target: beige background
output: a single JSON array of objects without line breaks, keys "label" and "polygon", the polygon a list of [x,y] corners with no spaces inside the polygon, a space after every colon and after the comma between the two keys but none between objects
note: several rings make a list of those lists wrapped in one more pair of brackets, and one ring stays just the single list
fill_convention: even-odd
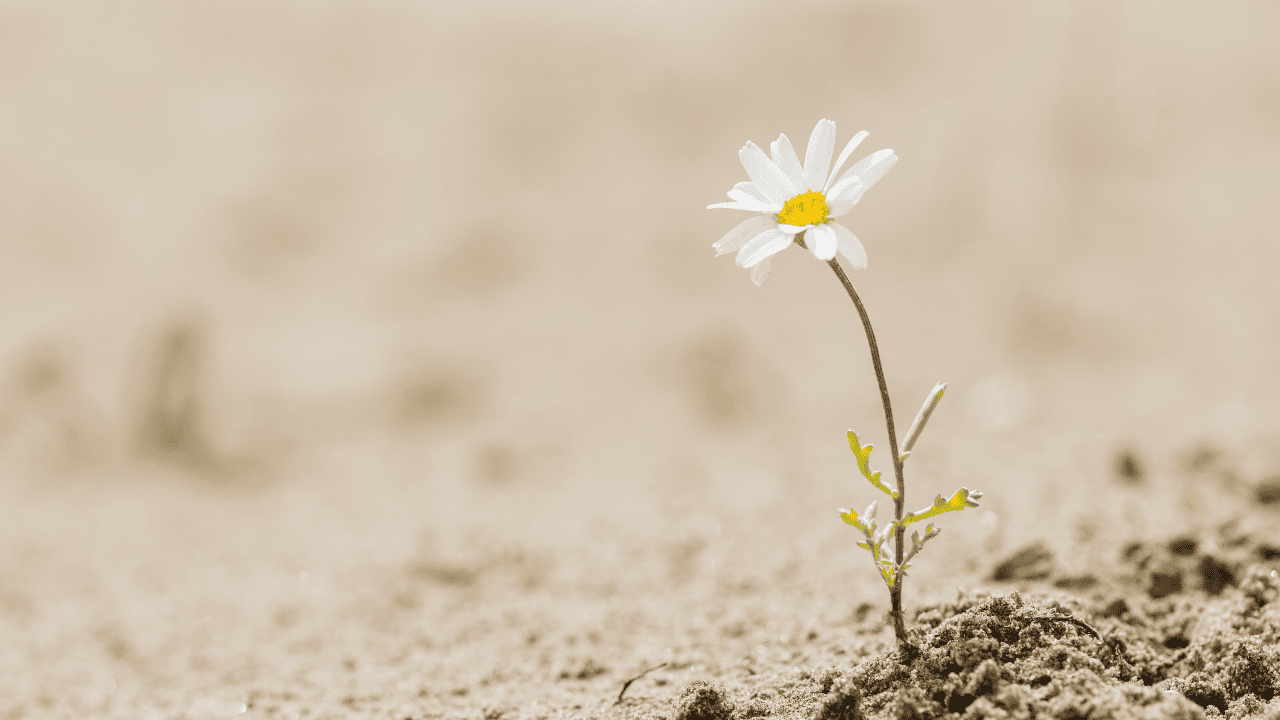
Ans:
[{"label": "beige background", "polygon": [[[746,176],[735,154],[747,139],[763,146],[783,131],[800,147],[821,117],[838,122],[838,147],[863,128],[872,133],[855,158],[891,146],[901,161],[843,221],[864,241],[871,266],[852,275],[875,322],[901,426],[938,379],[952,385],[909,464],[911,506],[963,484],[985,490],[984,511],[944,518],[952,550],[920,558],[921,577],[962,556],[987,558],[1025,540],[1129,536],[1168,531],[1234,501],[1178,473],[1196,448],[1221,448],[1234,460],[1241,493],[1276,472],[1277,248],[1280,141],[1280,13],[1269,3],[748,3],[681,2],[507,3],[356,2],[84,3],[7,1],[0,5],[0,464],[0,595],[11,693],[29,708],[58,687],[95,688],[83,706],[172,708],[180,681],[114,671],[93,671],[104,632],[151,660],[196,642],[204,616],[265,617],[302,577],[461,556],[497,538],[555,553],[565,584],[617,563],[611,552],[691,539],[710,547],[697,568],[754,567],[757,548],[841,543],[839,576],[862,588],[864,564],[832,508],[866,504],[874,491],[856,482],[843,431],[852,426],[884,450],[883,420],[862,332],[832,273],[798,248],[784,252],[763,289],[709,245],[747,215],[705,208]],[[1129,447],[1148,481],[1135,491],[1113,483],[1115,454]],[[240,647],[233,631],[209,646]]]}]

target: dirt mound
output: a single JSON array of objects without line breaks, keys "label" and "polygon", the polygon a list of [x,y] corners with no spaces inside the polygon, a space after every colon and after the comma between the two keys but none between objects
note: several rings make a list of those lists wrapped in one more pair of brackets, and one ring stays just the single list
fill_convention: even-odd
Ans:
[{"label": "dirt mound", "polygon": [[[1270,561],[1252,562],[1265,553],[1258,539],[1230,524],[1210,538],[1179,537],[1160,543],[1132,545],[1123,552],[1122,575],[1086,600],[1065,595],[1028,601],[1019,593],[960,592],[954,601],[921,607],[908,631],[923,654],[910,668],[900,664],[897,652],[883,654],[853,666],[833,667],[788,678],[773,690],[781,700],[763,713],[756,698],[734,705],[731,691],[717,689],[716,710],[740,719],[762,714],[848,720],[887,718],[1255,718],[1280,719],[1280,575]],[[684,702],[675,716],[690,716]]]},{"label": "dirt mound", "polygon": [[[1265,655],[1256,641],[1196,644],[1176,653],[1167,648],[1163,623],[1150,623],[1146,614],[1129,614],[1130,623],[1105,615],[1105,604],[1090,608],[1067,602],[1028,603],[1016,592],[995,596],[967,594],[948,604],[926,608],[919,613],[912,632],[923,653],[921,659],[908,669],[899,664],[897,654],[883,655],[841,673],[867,697],[861,710],[869,717],[916,718],[1102,717],[1125,718],[1189,718],[1228,712],[1230,717],[1255,716],[1274,695],[1275,680],[1259,662]],[[1171,677],[1171,672],[1194,653],[1202,669],[1188,679]]]}]

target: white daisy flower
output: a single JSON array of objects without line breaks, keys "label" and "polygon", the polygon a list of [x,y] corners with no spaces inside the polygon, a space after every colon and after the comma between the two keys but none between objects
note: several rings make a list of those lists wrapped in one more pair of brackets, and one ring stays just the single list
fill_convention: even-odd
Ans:
[{"label": "white daisy flower", "polygon": [[832,219],[845,215],[860,200],[864,193],[898,161],[892,150],[884,149],[862,159],[837,179],[840,168],[868,133],[860,132],[847,145],[829,172],[836,134],[835,122],[823,119],[817,124],[808,143],[803,167],[787,136],[781,135],[771,146],[771,159],[751,141],[738,153],[751,181],[738,183],[727,193],[734,202],[714,204],[707,207],[749,210],[764,214],[744,221],[713,245],[718,256],[737,251],[737,265],[751,269],[751,278],[759,287],[770,273],[771,257],[802,237],[804,245],[823,261],[831,260],[839,250],[855,269],[865,269],[867,262],[866,254],[857,236]]}]

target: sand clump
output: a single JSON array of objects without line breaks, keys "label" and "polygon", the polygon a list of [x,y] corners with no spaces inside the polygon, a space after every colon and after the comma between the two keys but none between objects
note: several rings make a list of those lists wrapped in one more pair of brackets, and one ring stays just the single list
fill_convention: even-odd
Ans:
[{"label": "sand clump", "polygon": [[[843,720],[890,718],[1253,718],[1280,719],[1280,576],[1273,560],[1258,562],[1268,551],[1259,536],[1231,523],[1204,537],[1180,536],[1157,543],[1139,543],[1122,549],[1117,578],[1099,580],[1096,591],[1087,599],[1060,593],[1053,595],[961,591],[953,601],[924,606],[917,611],[909,631],[922,656],[908,668],[900,664],[896,650],[856,663],[783,674],[768,696],[758,690],[737,703],[733,687],[692,683],[677,698],[671,718],[678,720],[772,716]],[[759,708],[761,695],[774,699]]]}]

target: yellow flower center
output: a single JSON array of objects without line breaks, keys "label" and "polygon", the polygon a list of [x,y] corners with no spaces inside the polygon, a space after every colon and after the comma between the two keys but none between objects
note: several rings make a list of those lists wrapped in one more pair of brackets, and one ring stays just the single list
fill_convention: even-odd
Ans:
[{"label": "yellow flower center", "polygon": [[795,196],[785,203],[783,208],[776,217],[779,223],[798,226],[803,226],[813,224],[822,224],[828,222],[828,216],[829,210],[824,195],[816,191],[809,191]]}]

